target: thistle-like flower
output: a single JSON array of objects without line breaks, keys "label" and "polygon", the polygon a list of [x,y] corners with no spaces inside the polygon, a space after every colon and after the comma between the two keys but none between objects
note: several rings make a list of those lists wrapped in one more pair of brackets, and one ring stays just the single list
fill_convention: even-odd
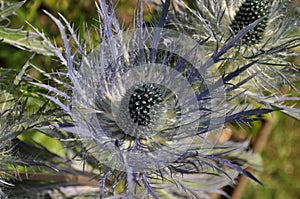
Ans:
[{"label": "thistle-like flower", "polygon": [[[33,92],[40,88],[28,83],[34,80],[25,75],[26,71],[29,66],[29,60],[23,67],[21,71],[0,68],[0,139],[0,190],[0,198],[19,198],[20,196],[14,194],[19,191],[20,186],[16,186],[22,179],[19,171],[23,171],[22,168],[29,167],[34,170],[38,164],[39,168],[44,167],[54,167],[49,158],[47,163],[43,160],[37,160],[31,146],[26,145],[26,150],[19,151],[20,143],[19,144],[20,135],[24,134],[46,125],[52,120],[56,121],[54,117],[55,108],[51,109],[49,102]],[[27,172],[24,172],[24,176],[28,177]],[[30,185],[33,186],[33,184],[26,182]],[[29,153],[25,153],[28,149]],[[52,155],[46,154],[50,157]]]},{"label": "thistle-like flower", "polygon": [[[253,109],[249,106],[234,107],[230,102],[238,96],[227,97],[227,93],[238,88],[249,80],[243,79],[237,84],[231,86],[230,81],[255,64],[255,61],[241,66],[229,74],[219,75],[215,65],[223,59],[223,55],[233,48],[243,36],[249,32],[258,22],[251,23],[228,41],[212,55],[204,48],[208,40],[199,42],[184,34],[164,28],[171,1],[165,1],[160,18],[153,27],[144,27],[142,16],[142,8],[136,21],[137,29],[125,29],[119,25],[111,5],[107,6],[104,0],[99,0],[97,7],[99,12],[100,22],[99,34],[100,40],[96,47],[89,42],[82,43],[69,23],[64,17],[60,16],[63,22],[46,12],[58,26],[64,42],[64,51],[62,52],[37,30],[48,46],[66,68],[66,72],[54,78],[56,83],[64,85],[64,91],[49,85],[33,83],[50,91],[49,95],[42,94],[57,104],[72,118],[73,125],[55,124],[50,127],[59,127],[78,136],[88,154],[99,162],[100,175],[100,197],[116,195],[129,198],[144,198],[150,196],[158,198],[163,196],[197,198],[207,197],[207,192],[220,192],[219,188],[232,183],[238,174],[243,174],[260,183],[252,174],[243,169],[241,165],[247,162],[241,156],[247,155],[244,144],[228,143],[216,144],[219,133],[227,122],[249,122],[255,120],[257,116],[272,111],[268,109]],[[228,158],[235,159],[235,163],[231,162]],[[68,77],[68,81],[61,77]]]},{"label": "thistle-like flower", "polygon": [[290,86],[299,93],[293,82],[299,82],[299,67],[292,63],[292,58],[299,55],[291,50],[300,45],[300,38],[296,31],[299,26],[300,19],[299,8],[289,0],[270,1],[268,0],[237,0],[229,1],[215,0],[217,1],[204,0],[190,1],[190,6],[180,0],[176,1],[178,8],[173,15],[170,15],[170,20],[172,25],[201,41],[207,38],[208,42],[204,46],[212,55],[216,48],[222,48],[227,41],[248,25],[256,21],[260,22],[256,26],[241,38],[239,45],[229,51],[225,56],[231,59],[226,59],[218,65],[221,72],[230,73],[242,64],[245,64],[254,59],[258,62],[252,67],[244,72],[241,76],[252,79],[242,87],[247,90],[242,96],[246,95],[250,99],[278,108],[296,118],[300,119],[300,111],[291,107],[285,106],[284,102],[292,99],[286,96],[278,97],[278,93],[282,94],[278,87],[286,84]]},{"label": "thistle-like flower", "polygon": [[[0,198],[7,198],[6,190],[11,188],[15,185],[11,182],[17,178],[11,174],[14,172],[14,167],[17,167],[19,165],[23,165],[26,163],[20,158],[15,155],[14,147],[12,141],[18,135],[26,130],[30,129],[30,125],[34,123],[29,123],[30,121],[25,112],[26,108],[27,100],[21,97],[21,93],[16,88],[16,84],[19,84],[22,73],[13,70],[0,68],[0,122],[0,168],[1,166],[0,175]],[[14,84],[10,84],[14,78],[15,79]]]}]

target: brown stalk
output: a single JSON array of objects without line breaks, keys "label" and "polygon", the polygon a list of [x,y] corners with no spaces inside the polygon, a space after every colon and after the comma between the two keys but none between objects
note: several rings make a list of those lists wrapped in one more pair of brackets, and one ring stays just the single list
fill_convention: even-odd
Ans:
[{"label": "brown stalk", "polygon": [[29,180],[36,181],[53,181],[59,183],[65,183],[76,184],[81,185],[98,187],[99,185],[99,181],[90,177],[86,176],[75,175],[67,174],[59,174],[39,173],[19,172],[18,173],[14,172],[11,174],[13,175],[18,179],[21,181]]}]

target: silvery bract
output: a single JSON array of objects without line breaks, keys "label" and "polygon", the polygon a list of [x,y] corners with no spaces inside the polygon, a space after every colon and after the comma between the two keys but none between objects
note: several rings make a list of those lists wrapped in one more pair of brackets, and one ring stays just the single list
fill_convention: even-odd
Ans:
[{"label": "silvery bract", "polygon": [[[205,198],[208,192],[222,193],[219,188],[232,183],[238,174],[243,174],[260,183],[252,174],[243,169],[242,165],[252,158],[251,153],[246,152],[247,143],[236,143],[230,142],[218,143],[218,138],[225,124],[230,122],[245,123],[256,120],[259,115],[270,112],[270,109],[254,108],[247,104],[238,106],[232,103],[239,95],[227,95],[249,81],[249,78],[238,78],[241,73],[255,65],[256,61],[240,65],[229,73],[220,73],[217,67],[224,59],[225,54],[237,47],[242,37],[251,31],[260,21],[256,21],[243,28],[213,53],[206,48],[210,40],[198,41],[187,35],[165,28],[170,1],[165,2],[159,20],[151,27],[145,27],[142,18],[142,8],[136,21],[137,26],[132,29],[126,29],[119,25],[111,4],[107,6],[104,0],[99,0],[97,5],[100,19],[98,33],[101,40],[94,46],[91,41],[81,42],[68,21],[60,15],[62,21],[47,13],[58,26],[64,45],[62,51],[50,42],[41,32],[37,31],[51,50],[66,68],[66,72],[51,78],[59,85],[57,88],[38,83],[33,84],[47,89],[49,94],[42,94],[61,107],[71,118],[72,124],[53,124],[50,128],[58,128],[74,133],[83,144],[89,155],[98,161],[100,181],[100,197],[117,196],[131,198],[158,198],[166,196],[170,197]],[[236,84],[229,83],[234,79],[240,79]]]}]

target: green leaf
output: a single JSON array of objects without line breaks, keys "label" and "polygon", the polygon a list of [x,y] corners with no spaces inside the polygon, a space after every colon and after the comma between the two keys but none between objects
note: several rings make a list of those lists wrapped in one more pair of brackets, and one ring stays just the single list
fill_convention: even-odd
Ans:
[{"label": "green leaf", "polygon": [[13,3],[7,2],[3,2],[1,3],[0,14],[0,20],[1,20],[6,17],[11,15],[25,3],[25,1],[20,1],[22,2]]},{"label": "green leaf", "polygon": [[[0,41],[4,42],[26,51],[32,52],[43,55],[50,56],[54,55],[54,54],[46,44],[40,40],[39,39],[40,36],[37,34],[29,31],[25,31],[20,29],[12,29],[1,26],[0,27]],[[4,20],[7,17],[11,15],[19,8],[25,3],[25,1],[14,3],[7,2],[3,1],[5,2],[0,2],[0,21]]]},{"label": "green leaf", "polygon": [[19,139],[28,143],[30,143],[37,147],[43,147],[48,150],[48,151],[61,157],[65,157],[65,151],[63,146],[61,142],[44,134],[37,131],[28,131],[24,133],[19,135],[18,137]]},{"label": "green leaf", "polygon": [[19,30],[6,28],[0,28],[0,39],[4,42],[24,50],[48,56],[53,56],[54,54],[52,50],[42,41],[38,39],[39,35],[35,33],[28,31]]}]

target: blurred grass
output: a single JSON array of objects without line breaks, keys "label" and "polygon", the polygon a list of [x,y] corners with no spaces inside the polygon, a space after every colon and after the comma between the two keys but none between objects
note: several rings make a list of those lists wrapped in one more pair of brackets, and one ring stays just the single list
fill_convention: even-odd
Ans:
[{"label": "blurred grass", "polygon": [[[262,198],[267,199],[292,199],[300,198],[300,163],[299,159],[300,155],[300,122],[281,114],[277,113],[273,117],[274,123],[270,137],[265,149],[262,154],[264,162],[264,172],[256,172],[257,176],[264,182],[265,186],[261,186],[252,182],[248,183],[247,188],[242,197],[244,199]],[[22,8],[17,11],[17,16],[11,17],[10,28],[20,28],[24,25],[26,21],[44,32],[60,46],[61,42],[57,28],[51,20],[41,11],[44,9],[56,16],[58,12],[74,23],[74,27],[77,27],[81,36],[86,28],[86,24],[90,27],[97,24],[97,13],[95,7],[94,1],[85,1],[75,0],[71,1],[61,0],[54,1],[50,0],[28,0]],[[0,45],[0,67],[20,69],[32,54],[7,45],[1,42]],[[19,138],[33,144],[37,143],[42,144],[51,151],[54,148],[61,148],[60,143],[53,142],[53,140],[35,132],[31,132],[25,135],[21,135]],[[131,20],[134,13],[133,7],[136,1],[132,1],[120,0],[117,9],[117,14],[122,22],[126,24]],[[54,71],[59,69],[59,64],[44,56],[35,56],[33,63],[47,71]],[[250,134],[256,136],[262,124],[256,122],[250,132],[241,129],[237,135],[238,139],[243,139]],[[52,152],[63,155],[61,151],[57,150]],[[25,25],[24,29],[30,29],[29,25]],[[35,77],[40,78],[39,74],[34,74]]]},{"label": "blurred grass", "polygon": [[262,153],[262,155],[264,162],[264,171],[256,173],[266,186],[261,186],[252,182],[249,183],[242,198],[245,199],[261,198],[268,199],[296,199],[300,198],[300,163],[299,159],[300,155],[300,149],[299,145],[300,141],[300,122],[293,119],[282,114],[276,113],[274,116],[274,125],[266,147]]}]

